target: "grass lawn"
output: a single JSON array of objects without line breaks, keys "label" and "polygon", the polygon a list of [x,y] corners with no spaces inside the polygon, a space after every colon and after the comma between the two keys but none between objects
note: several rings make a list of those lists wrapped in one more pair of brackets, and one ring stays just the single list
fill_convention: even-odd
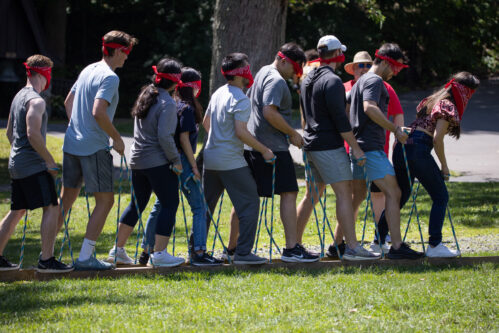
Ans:
[{"label": "grass lawn", "polygon": [[[195,331],[292,331],[398,330],[409,331],[498,331],[498,265],[488,264],[462,268],[421,266],[408,268],[341,268],[330,270],[311,270],[292,272],[283,269],[266,272],[243,272],[231,270],[215,273],[179,273],[171,276],[137,277],[91,280],[64,280],[45,282],[0,283],[0,331],[26,330],[123,331],[142,330]],[[458,237],[490,236],[499,234],[499,213],[497,209],[498,183],[449,183],[450,205]],[[87,218],[85,196],[80,196],[75,204],[70,224],[70,234],[76,257],[84,234]],[[41,211],[30,212],[26,243],[25,266],[35,265],[40,246],[39,227]],[[97,244],[97,257],[104,257],[114,243],[117,209],[115,204]],[[418,204],[426,242],[430,201],[425,191],[421,189]],[[178,209],[176,252],[186,256],[186,241],[181,207]],[[9,148],[6,140],[0,140],[0,184],[9,184],[6,170]],[[19,225],[4,254],[13,261],[18,261],[22,230]],[[222,210],[221,229],[224,240],[228,238],[230,205],[227,195]],[[313,218],[306,231],[304,243],[309,246],[319,244]],[[62,159],[61,140],[48,136],[48,145],[59,164]],[[285,242],[279,214],[275,214],[275,237],[280,247]],[[5,215],[10,206],[10,192],[0,192],[0,215]],[[328,189],[327,210],[330,220],[334,215],[334,195]],[[127,250],[132,256],[135,252],[136,233],[127,244]],[[444,227],[444,241],[452,241],[452,234],[447,221]],[[419,240],[417,229],[414,224],[408,235],[409,240]],[[371,221],[367,229],[367,239],[372,240],[373,230]],[[130,195],[123,196],[121,211],[129,203]],[[264,233],[260,244],[268,247],[268,238]],[[409,208],[402,210],[403,222],[407,219]],[[143,216],[147,217],[153,203],[152,199]],[[357,231],[360,238],[363,225],[358,221]],[[213,229],[207,241],[210,248],[213,238]],[[59,253],[61,234],[56,244],[56,253]],[[186,207],[189,226],[191,221],[190,210]],[[498,255],[498,253],[485,251],[479,254]],[[65,249],[64,260],[69,261],[69,254]],[[305,191],[301,187],[299,195],[300,201]],[[5,131],[0,129],[0,137],[4,137]],[[326,242],[332,241],[327,233]],[[94,205],[92,196],[89,205]]]}]

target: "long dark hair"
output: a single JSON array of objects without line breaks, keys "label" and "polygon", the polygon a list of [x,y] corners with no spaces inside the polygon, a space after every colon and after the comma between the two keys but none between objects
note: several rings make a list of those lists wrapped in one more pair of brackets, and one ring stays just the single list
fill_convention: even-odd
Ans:
[{"label": "long dark hair", "polygon": [[[195,110],[195,119],[196,123],[202,123],[203,114],[202,116],[203,111],[201,106],[199,102],[196,102],[194,95],[194,89],[191,87],[184,87],[178,88],[177,86],[177,92],[174,98],[178,101],[181,101],[190,106]],[[201,80],[201,73],[193,68],[189,67],[182,68],[181,81],[185,83],[197,81]]]},{"label": "long dark hair", "polygon": [[[148,114],[149,108],[157,102],[157,97],[159,93],[158,88],[162,88],[166,90],[170,89],[176,82],[166,79],[161,79],[160,83],[155,83],[153,78],[153,83],[142,87],[138,97],[132,109],[131,113],[132,117],[142,119],[146,118]],[[162,73],[179,74],[181,73],[181,64],[177,61],[173,59],[169,58],[163,58],[158,62],[157,67],[158,72]]]},{"label": "long dark hair", "polygon": [[[456,103],[454,99],[452,94],[451,87],[445,88],[445,86],[442,86],[425,100],[417,114],[417,118],[421,118],[425,116],[430,113],[434,106],[438,104],[441,100],[446,99],[450,101],[455,104]],[[463,71],[452,75],[447,81],[447,82],[453,79],[457,82],[471,89],[475,89],[479,86],[480,82],[478,78],[468,72]],[[449,127],[448,131],[450,136],[459,139],[460,135],[460,125]]]}]

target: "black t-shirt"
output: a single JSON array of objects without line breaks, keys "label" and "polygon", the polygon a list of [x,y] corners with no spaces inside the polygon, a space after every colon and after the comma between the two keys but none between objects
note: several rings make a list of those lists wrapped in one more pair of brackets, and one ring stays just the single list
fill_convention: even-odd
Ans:
[{"label": "black t-shirt", "polygon": [[312,151],[318,151],[336,149],[344,146],[343,139],[340,133],[351,131],[351,127],[345,111],[345,90],[341,79],[336,75],[331,67],[327,66],[321,66],[311,71],[303,81],[301,87],[300,102],[303,115],[305,122],[304,134],[305,150]]},{"label": "black t-shirt", "polygon": [[193,107],[181,101],[177,101],[177,109],[178,121],[177,128],[175,134],[175,141],[179,151],[183,153],[180,143],[180,133],[189,132],[189,138],[192,148],[194,154],[196,151],[197,145],[198,129],[198,125],[195,121],[195,111]]},{"label": "black t-shirt", "polygon": [[373,73],[369,72],[360,77],[358,81],[353,86],[350,93],[350,122],[353,128],[353,132],[361,149],[364,151],[384,150],[385,140],[385,130],[369,118],[365,113],[363,103],[365,101],[374,101],[386,116],[389,99],[388,92],[381,77]]}]

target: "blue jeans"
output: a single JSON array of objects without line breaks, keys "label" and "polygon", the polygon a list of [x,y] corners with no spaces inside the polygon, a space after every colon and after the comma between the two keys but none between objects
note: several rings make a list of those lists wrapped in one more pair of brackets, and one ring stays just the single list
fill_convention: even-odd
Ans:
[{"label": "blue jeans", "polygon": [[[433,147],[433,138],[421,131],[414,131],[410,136],[405,146],[408,163],[411,176],[411,183],[414,183],[414,178],[418,178],[420,182],[427,191],[433,202],[430,214],[429,225],[429,244],[436,247],[442,240],[442,228],[445,217],[446,209],[449,198],[444,179],[438,166],[431,154]],[[400,203],[401,209],[409,199],[410,195],[410,186],[405,163],[401,144],[397,143],[392,156],[397,180],[402,193]],[[379,228],[381,243],[384,243],[388,229],[384,212],[380,216]]]},{"label": "blue jeans", "polygon": [[[182,153],[180,153],[183,171],[180,177],[183,185],[182,187],[182,191],[190,206],[193,217],[193,226],[194,248],[195,251],[206,250],[206,235],[207,231],[206,218],[206,210],[202,195],[199,187],[192,177],[188,178],[192,173],[192,168],[186,156]],[[157,199],[146,224],[145,232],[145,236],[142,243],[142,249],[151,251],[154,248],[155,238],[154,232],[159,213],[161,210],[161,204]]]}]

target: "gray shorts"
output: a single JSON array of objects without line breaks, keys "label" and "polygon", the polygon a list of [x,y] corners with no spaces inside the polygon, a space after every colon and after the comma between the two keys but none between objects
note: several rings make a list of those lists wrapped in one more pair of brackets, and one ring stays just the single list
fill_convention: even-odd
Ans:
[{"label": "gray shorts", "polygon": [[63,159],[63,186],[70,188],[80,188],[84,179],[85,185],[85,190],[87,193],[104,192],[113,192],[113,158],[111,154],[108,150],[100,150],[93,154],[88,156],[77,156],[65,152]]},{"label": "gray shorts", "polygon": [[327,184],[331,184],[343,181],[353,180],[352,172],[350,166],[350,159],[346,152],[344,146],[333,150],[315,151],[307,151],[307,156],[315,182]]}]

